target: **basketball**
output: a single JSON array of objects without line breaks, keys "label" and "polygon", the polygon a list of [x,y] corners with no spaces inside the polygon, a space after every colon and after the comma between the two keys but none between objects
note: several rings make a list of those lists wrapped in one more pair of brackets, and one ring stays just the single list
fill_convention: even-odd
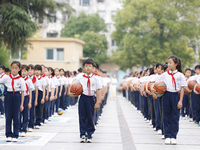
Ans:
[{"label": "basketball", "polygon": [[59,108],[58,111],[58,115],[62,115],[64,112],[65,111],[61,108]]},{"label": "basketball", "polygon": [[83,90],[81,83],[77,83],[79,82],[72,84],[71,89],[70,87],[70,92],[76,94],[74,95],[78,95],[77,96],[82,94]]},{"label": "basketball", "polygon": [[200,84],[197,84],[197,85],[195,89],[199,94],[200,92]]},{"label": "basketball", "polygon": [[188,81],[188,87],[190,90],[194,90],[194,87],[197,82],[195,81]]},{"label": "basketball", "polygon": [[146,86],[147,82],[145,82],[144,85],[144,89],[146,92]]},{"label": "basketball", "polygon": [[122,90],[126,90],[127,89],[125,85],[124,87],[123,85]]},{"label": "basketball", "polygon": [[165,83],[163,82],[156,82],[154,85],[154,89],[160,94],[164,94],[165,93],[167,88]]},{"label": "basketball", "polygon": [[151,86],[155,83],[151,82],[148,84],[148,90],[151,91]]},{"label": "basketball", "polygon": [[7,91],[7,87],[3,84],[0,84],[0,97],[4,97]]}]

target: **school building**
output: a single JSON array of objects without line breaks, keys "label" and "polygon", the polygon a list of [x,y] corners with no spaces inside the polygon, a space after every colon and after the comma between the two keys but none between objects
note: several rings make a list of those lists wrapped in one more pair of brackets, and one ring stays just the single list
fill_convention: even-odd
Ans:
[{"label": "school building", "polygon": [[76,70],[80,67],[82,66],[82,61],[84,60],[83,55],[83,48],[84,42],[78,39],[72,38],[44,38],[39,37],[35,38],[32,38],[28,39],[29,45],[28,43],[27,50],[27,55],[26,60],[20,60],[22,64],[34,64],[32,65],[39,64],[43,64],[48,67],[59,68],[63,68],[66,70],[72,71]]}]

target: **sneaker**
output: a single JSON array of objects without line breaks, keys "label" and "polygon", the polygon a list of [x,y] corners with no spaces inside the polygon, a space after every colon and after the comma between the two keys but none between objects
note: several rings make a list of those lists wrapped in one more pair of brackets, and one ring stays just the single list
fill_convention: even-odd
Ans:
[{"label": "sneaker", "polygon": [[55,113],[54,116],[57,117],[58,115],[59,114]]},{"label": "sneaker", "polygon": [[147,120],[146,119],[146,123],[149,123],[151,121]]},{"label": "sneaker", "polygon": [[49,117],[48,121],[51,121],[51,117]]},{"label": "sneaker", "polygon": [[80,144],[81,143],[85,143],[86,141],[87,140],[85,135],[84,134],[81,138]]},{"label": "sneaker", "polygon": [[156,128],[152,129],[155,131],[156,131]]},{"label": "sneaker", "polygon": [[44,122],[45,124],[48,123],[48,120],[45,119]]},{"label": "sneaker", "polygon": [[152,120],[150,120],[149,125],[152,125]]},{"label": "sneaker", "polygon": [[18,140],[18,138],[12,138],[12,142],[17,142]]},{"label": "sneaker", "polygon": [[4,118],[4,115],[0,115],[0,118]]},{"label": "sneaker", "polygon": [[92,138],[88,138],[87,141],[87,143],[92,143]]},{"label": "sneaker", "polygon": [[162,134],[161,139],[165,139],[165,136],[163,135]]},{"label": "sneaker", "polygon": [[7,137],[6,140],[6,142],[11,142],[12,140],[12,138],[11,137]]},{"label": "sneaker", "polygon": [[144,121],[147,121],[147,118],[144,118]]},{"label": "sneaker", "polygon": [[32,128],[28,128],[27,132],[28,131],[29,132],[33,132],[33,129]]},{"label": "sneaker", "polygon": [[160,135],[162,135],[162,130],[158,130],[157,133]]},{"label": "sneaker", "polygon": [[193,122],[193,118],[191,118],[190,117],[189,122]]},{"label": "sneaker", "polygon": [[165,141],[165,145],[170,145],[171,141],[170,142],[170,138],[166,138]]},{"label": "sneaker", "polygon": [[36,129],[40,129],[40,126],[38,125],[35,126]]},{"label": "sneaker", "polygon": [[200,120],[198,123],[198,126],[200,126]]},{"label": "sneaker", "polygon": [[45,123],[41,122],[40,125],[43,126],[44,124]]},{"label": "sneaker", "polygon": [[25,131],[24,133],[23,131],[21,134],[21,137],[25,137],[26,135]]},{"label": "sneaker", "polygon": [[172,138],[171,140],[171,144],[174,145],[178,144],[177,143],[175,138]]}]

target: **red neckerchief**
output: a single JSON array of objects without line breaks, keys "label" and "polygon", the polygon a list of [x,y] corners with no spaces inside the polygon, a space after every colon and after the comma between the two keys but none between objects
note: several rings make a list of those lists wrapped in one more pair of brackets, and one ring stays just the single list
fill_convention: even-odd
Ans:
[{"label": "red neckerchief", "polygon": [[[28,96],[28,84],[26,83],[25,82],[26,86],[26,92]],[[26,80],[24,81],[28,80],[28,78],[27,76],[24,80]]]},{"label": "red neckerchief", "polygon": [[93,74],[96,76],[101,76],[96,73]]},{"label": "red neckerchief", "polygon": [[87,84],[88,92],[89,97],[91,94],[90,83],[90,79],[93,75],[90,77],[91,76],[86,76],[84,73],[83,77],[88,78]]},{"label": "red neckerchief", "polygon": [[12,86],[13,92],[13,96],[15,92],[14,85],[14,80],[17,79],[21,78],[21,76],[20,75],[14,78],[13,78],[11,74],[9,76],[12,80],[11,84]]},{"label": "red neckerchief", "polygon": [[32,79],[32,80],[33,85],[36,81],[36,76],[34,75]]},{"label": "red neckerchief", "polygon": [[6,73],[3,73],[0,78],[1,79],[5,74]]},{"label": "red neckerchief", "polygon": [[176,82],[174,76],[178,71],[174,73],[170,73],[168,69],[168,72],[167,73],[172,76],[172,84],[174,84],[175,85],[175,89],[176,91]]},{"label": "red neckerchief", "polygon": [[60,79],[60,76],[58,76],[57,79]]},{"label": "red neckerchief", "polygon": [[44,74],[42,75],[43,79],[46,75]]},{"label": "red neckerchief", "polygon": [[51,78],[52,80],[53,76],[52,75],[48,77],[50,79]]},{"label": "red neckerchief", "polygon": [[38,79],[39,80],[43,79],[42,78],[41,75]]}]

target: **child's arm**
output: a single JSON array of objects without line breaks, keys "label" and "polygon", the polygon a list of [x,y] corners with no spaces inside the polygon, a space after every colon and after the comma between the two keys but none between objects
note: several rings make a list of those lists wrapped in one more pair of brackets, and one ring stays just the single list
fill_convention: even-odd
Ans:
[{"label": "child's arm", "polygon": [[[49,92],[49,84],[47,84],[47,93],[50,93]],[[48,94],[46,96],[46,101],[48,101]]]},{"label": "child's arm", "polygon": [[56,93],[54,97],[56,99],[57,99],[58,91],[58,85],[56,85]]},{"label": "child's arm", "polygon": [[59,96],[60,98],[62,93],[63,87],[63,85],[60,85],[60,89]]},{"label": "child's arm", "polygon": [[94,105],[95,110],[99,109],[99,105],[101,102],[101,91],[102,90],[98,89],[96,91],[96,96],[97,100],[95,106]]},{"label": "child's arm", "polygon": [[51,102],[54,98],[55,88],[52,88],[51,91],[51,95],[50,100]]},{"label": "child's arm", "polygon": [[182,108],[182,104],[184,93],[184,87],[181,87],[180,93],[180,97],[179,101],[177,105],[177,108],[180,109]]},{"label": "child's arm", "polygon": [[38,97],[38,87],[36,87],[35,90],[35,100],[34,105],[37,106],[39,104],[37,103]]},{"label": "child's arm", "polygon": [[22,112],[24,108],[23,106],[24,100],[24,91],[21,91],[21,100],[20,111]]},{"label": "child's arm", "polygon": [[41,102],[41,104],[44,104],[45,94],[45,86],[43,86],[43,96]]},{"label": "child's arm", "polygon": [[33,106],[31,105],[32,103],[32,89],[29,89],[29,100],[28,107],[29,109]]},{"label": "child's arm", "polygon": [[66,96],[68,87],[67,86],[66,84],[65,87],[65,91],[64,96]]}]

